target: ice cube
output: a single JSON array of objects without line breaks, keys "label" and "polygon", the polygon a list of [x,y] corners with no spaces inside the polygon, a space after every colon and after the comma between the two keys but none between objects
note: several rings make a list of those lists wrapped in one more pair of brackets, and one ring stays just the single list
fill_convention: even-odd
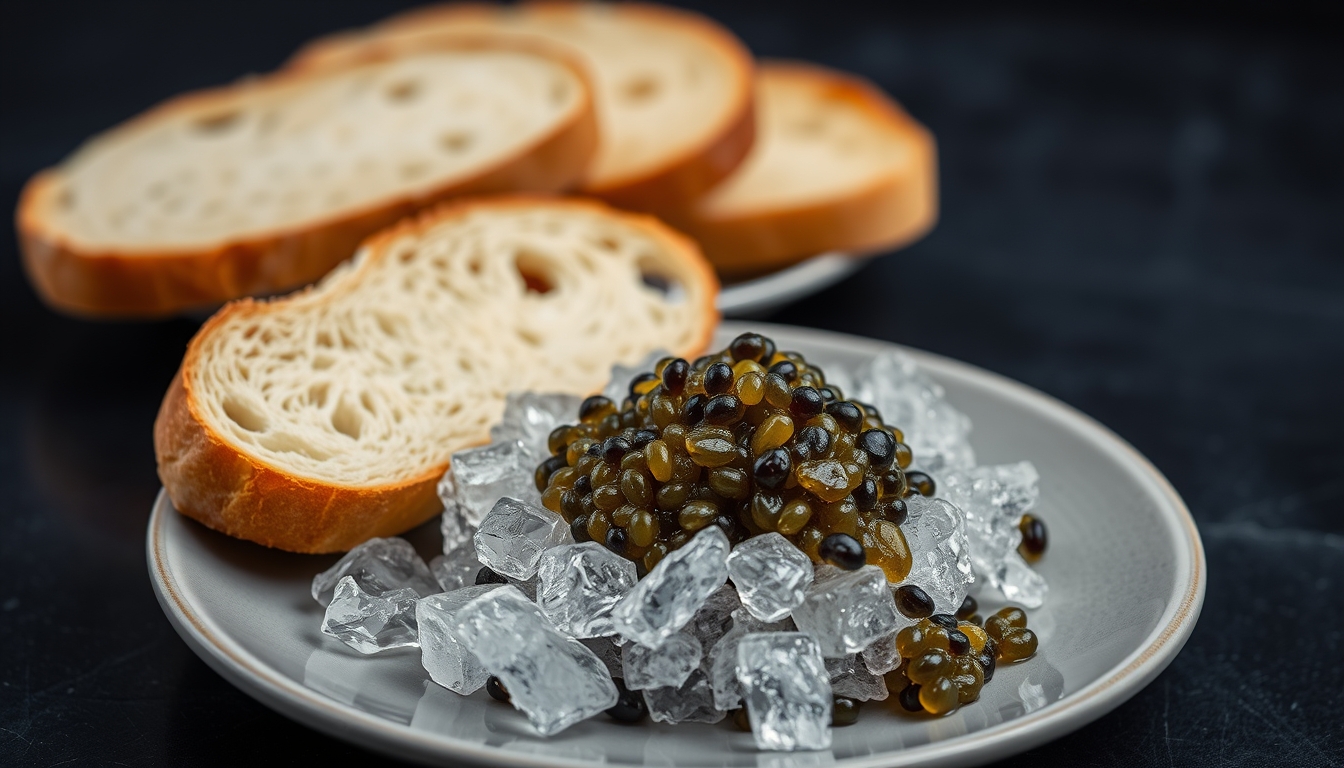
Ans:
[{"label": "ice cube", "polygon": [[536,489],[534,475],[538,463],[521,441],[514,440],[463,450],[452,455],[449,472],[451,479],[440,486],[452,490],[449,498],[444,499],[445,507],[456,506],[459,511],[459,525],[465,530],[479,525],[500,498],[509,497],[540,507],[540,494]]},{"label": "ice cube", "polygon": [[825,659],[825,666],[828,674],[833,695],[846,697],[862,701],[883,700],[888,697],[888,690],[883,678],[869,670],[858,654],[838,659]]},{"label": "ice cube", "polygon": [[[875,675],[883,675],[898,668],[902,662],[902,658],[896,648],[895,643],[896,633],[892,633],[879,638],[865,648],[861,655],[864,664],[869,671]],[[901,618],[905,618],[902,614]]]},{"label": "ice cube", "polygon": [[604,664],[613,678],[624,678],[624,674],[622,658],[622,647],[615,644],[615,637],[608,637],[581,638],[579,642],[593,652]]},{"label": "ice cube", "polygon": [[766,622],[778,621],[787,616],[792,609],[803,601],[806,590],[812,584],[814,568],[810,558],[778,532],[770,532],[750,538],[738,545],[729,555],[727,563],[729,577],[735,586],[742,605],[755,617]]},{"label": "ice cube", "polygon": [[311,587],[311,594],[316,601],[325,606],[330,603],[337,583],[346,576],[351,576],[364,593],[379,596],[401,588],[411,588],[421,597],[441,591],[429,568],[407,540],[393,537],[371,539],[353,548],[334,565],[314,578]]},{"label": "ice cube", "polygon": [[994,571],[986,578],[992,583],[996,584],[1006,600],[1027,608],[1039,608],[1043,603],[1049,588],[1044,578],[1025,561],[1015,550],[998,563]]},{"label": "ice cube", "polygon": [[874,357],[858,374],[859,385],[853,394],[856,399],[876,406],[887,424],[901,429],[913,453],[915,466],[934,473],[975,466],[975,457],[968,440],[971,424],[970,419],[946,402],[944,389],[919,369],[912,359],[902,352],[890,352]]},{"label": "ice cube", "polygon": [[577,638],[604,636],[614,634],[615,630],[610,614],[615,605],[633,588],[638,580],[634,563],[594,541],[557,546],[544,552],[539,560],[537,601],[545,615],[563,632]]},{"label": "ice cube", "polygon": [[727,577],[726,559],[731,545],[721,529],[711,525],[696,534],[687,544],[665,556],[612,611],[615,629],[626,638],[656,650],[667,638],[682,629],[715,591],[725,584]]},{"label": "ice cube", "polygon": [[418,596],[415,590],[408,588],[393,590],[377,596],[364,592],[353,577],[348,575],[341,578],[334,589],[332,598],[327,607],[321,627],[323,633],[340,640],[352,648],[366,655],[401,647],[412,647],[418,645],[415,610]]},{"label": "ice cube", "polygon": [[491,427],[490,434],[493,443],[521,441],[534,461],[534,466],[551,455],[548,446],[548,436],[559,425],[576,423],[578,410],[583,398],[568,393],[544,393],[526,391],[507,394],[504,412],[500,422]]},{"label": "ice cube", "polygon": [[573,542],[569,526],[560,516],[546,509],[509,497],[498,499],[490,512],[481,522],[473,537],[478,559],[497,573],[517,580],[528,580],[536,574],[539,561],[543,553],[550,548]]},{"label": "ice cube", "polygon": [[633,642],[626,644],[622,652],[622,664],[626,686],[632,690],[681,686],[693,670],[699,667],[702,656],[701,642],[689,633],[684,631],[673,635],[666,639],[660,648],[654,650]]},{"label": "ice cube", "polygon": [[1032,463],[1023,461],[1013,464],[977,467],[943,473],[938,479],[938,494],[964,512],[970,554],[975,571],[1009,600],[1030,607],[1039,607],[1047,590],[1045,580],[1022,560],[1017,550],[1022,538],[1018,525],[1023,514],[1033,509],[1039,497],[1039,476]]},{"label": "ice cube", "polygon": [[792,620],[787,618],[779,622],[768,624],[761,622],[744,609],[739,609],[732,614],[732,628],[707,652],[708,672],[716,708],[725,711],[741,707],[742,697],[741,686],[737,678],[737,647],[742,638],[751,633],[796,631],[797,627]]},{"label": "ice cube", "polygon": [[560,632],[545,618],[540,609],[513,586],[503,586],[477,597],[458,610],[454,624],[455,635],[504,685],[510,694],[512,704],[526,715],[535,729],[543,736],[553,735],[582,720],[600,713],[616,704],[617,690],[605,665],[590,649]]},{"label": "ice cube", "polygon": [[860,652],[878,638],[893,632],[900,622],[892,592],[882,570],[876,566],[868,565],[854,571],[846,571],[825,564],[817,569],[815,580],[802,603],[791,612],[799,630],[812,634],[817,640],[822,654],[827,658],[839,658]]},{"label": "ice cube", "polygon": [[474,585],[476,577],[482,567],[476,555],[474,544],[458,547],[446,554],[438,556],[430,562],[429,567],[435,579],[443,591],[448,592]]},{"label": "ice cube", "polygon": [[643,695],[652,721],[672,724],[687,722],[716,723],[725,718],[725,712],[715,709],[712,689],[705,672],[697,667],[680,686],[645,689]]},{"label": "ice cube", "polygon": [[444,508],[440,518],[440,530],[442,538],[442,550],[446,555],[469,542],[476,527],[466,521],[464,509],[458,501],[457,488],[453,478],[453,471],[451,466],[440,479],[436,487],[437,494]]},{"label": "ice cube", "polygon": [[921,588],[933,599],[938,613],[953,614],[961,605],[974,578],[972,570],[964,516],[958,508],[945,500],[914,495],[906,499],[908,517],[902,527],[912,554],[912,569],[902,584],[914,584]]},{"label": "ice cube", "polygon": [[614,402],[618,407],[629,397],[630,383],[638,374],[652,372],[657,362],[666,357],[673,356],[665,350],[660,349],[646,355],[643,359],[632,366],[617,363],[611,367],[611,377],[602,394]]},{"label": "ice cube", "polygon": [[504,585],[489,584],[477,586],[469,586],[442,594],[429,596],[419,601],[416,610],[422,664],[434,682],[459,694],[468,695],[484,686],[489,673],[477,658],[458,640],[454,627],[455,614],[471,600]]},{"label": "ice cube", "polygon": [[760,749],[786,751],[828,749],[831,743],[832,693],[820,646],[815,638],[803,632],[753,633],[743,638],[738,646],[738,673],[756,746]]}]

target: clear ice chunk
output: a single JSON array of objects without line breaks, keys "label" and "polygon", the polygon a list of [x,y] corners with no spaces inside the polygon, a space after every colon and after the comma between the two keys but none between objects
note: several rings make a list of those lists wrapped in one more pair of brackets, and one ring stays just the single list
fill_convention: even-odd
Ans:
[{"label": "clear ice chunk", "polygon": [[473,538],[478,559],[497,573],[510,578],[525,581],[536,575],[541,555],[550,548],[574,542],[569,526],[560,516],[548,510],[511,497],[499,498],[489,513],[481,522]]},{"label": "clear ice chunk", "polygon": [[553,735],[582,720],[602,712],[616,704],[618,693],[606,666],[590,649],[557,630],[545,617],[538,606],[527,599],[515,586],[503,586],[477,597],[457,611],[453,628],[461,643],[477,656],[483,666],[499,678],[509,692],[512,704],[526,715],[534,728],[543,736]]},{"label": "clear ice chunk", "polygon": [[660,648],[654,650],[633,642],[626,644],[622,651],[622,664],[626,687],[633,690],[681,686],[693,671],[699,667],[702,657],[702,647],[700,641],[690,633],[682,631],[666,639]]},{"label": "clear ice chunk", "polygon": [[798,629],[814,635],[825,658],[839,658],[860,652],[878,638],[893,632],[901,623],[892,592],[882,570],[876,566],[868,565],[854,571],[845,571],[825,564],[817,569],[815,580],[802,603],[791,612]]},{"label": "clear ice chunk", "polygon": [[1024,461],[1013,464],[977,467],[943,473],[938,480],[939,495],[964,512],[970,554],[975,571],[1009,600],[1029,608],[1039,607],[1048,589],[1045,580],[1022,560],[1017,550],[1022,538],[1018,525],[1022,515],[1034,508],[1039,498],[1039,476],[1032,463]]},{"label": "clear ice chunk", "polygon": [[633,589],[638,579],[634,562],[618,555],[599,544],[591,541],[575,544],[561,545],[545,551],[539,561],[537,574],[539,582],[536,599],[543,612],[559,630],[577,639],[611,635],[616,631],[610,614],[615,605]]},{"label": "clear ice chunk", "polygon": [[[862,660],[868,671],[875,675],[881,676],[898,668],[902,662],[902,658],[896,648],[895,643],[896,633],[892,633],[879,638],[865,648],[861,655]],[[907,624],[914,623],[913,620],[907,620]],[[900,618],[905,618],[902,614]]]},{"label": "clear ice chunk", "polygon": [[945,470],[971,467],[975,465],[975,456],[968,440],[971,424],[970,419],[946,402],[944,389],[918,368],[910,357],[900,351],[877,355],[862,368],[856,378],[860,383],[854,392],[855,399],[872,404],[881,412],[884,422],[902,430],[913,453],[915,467],[937,474]]},{"label": "clear ice chunk", "polygon": [[738,643],[738,673],[756,746],[760,749],[783,751],[828,749],[831,744],[832,693],[820,646],[815,638],[803,632],[751,633]]},{"label": "clear ice chunk", "polygon": [[665,350],[659,349],[650,353],[633,366],[618,364],[612,366],[610,378],[602,393],[619,407],[629,396],[630,382],[639,374],[652,371],[659,360],[673,356]]},{"label": "clear ice chunk", "polygon": [[370,539],[352,549],[330,568],[314,577],[311,587],[311,594],[316,601],[325,606],[330,603],[337,584],[343,577],[350,576],[364,593],[377,596],[408,587],[421,596],[437,593],[441,590],[429,568],[407,540],[395,537]]},{"label": "clear ice chunk", "polygon": [[483,565],[479,562],[473,543],[452,549],[449,553],[434,558],[429,565],[430,570],[442,591],[449,592],[474,585],[476,577]]},{"label": "clear ice chunk", "polygon": [[680,686],[645,689],[643,695],[652,721],[672,724],[687,722],[716,723],[725,718],[725,713],[714,706],[713,693],[706,673],[697,667]]},{"label": "clear ice chunk", "polygon": [[460,545],[454,542],[464,541],[481,522],[500,498],[508,496],[540,507],[540,495],[535,486],[534,476],[537,463],[521,441],[515,440],[466,449],[452,455],[449,470],[439,485],[440,496],[446,509],[441,523],[446,551]]},{"label": "clear ice chunk", "polygon": [[711,525],[702,530],[681,548],[668,554],[616,605],[611,614],[617,631],[624,637],[654,649],[685,626],[713,593],[725,584],[727,577],[726,561],[731,545],[721,529]]},{"label": "clear ice chunk", "polygon": [[549,435],[559,425],[577,423],[577,413],[583,398],[567,393],[542,393],[526,391],[509,393],[506,398],[505,408],[500,422],[491,427],[490,434],[492,443],[521,442],[530,454],[534,467],[550,455],[547,443]]},{"label": "clear ice chunk", "polygon": [[416,620],[416,603],[419,598],[415,590],[408,588],[394,590],[378,595],[371,595],[363,591],[353,577],[346,575],[338,582],[326,610],[321,627],[323,633],[340,640],[350,647],[366,655],[401,647],[413,647],[419,644]]},{"label": "clear ice chunk", "polygon": [[418,602],[415,613],[418,626],[422,665],[435,683],[463,695],[468,695],[484,686],[490,674],[473,653],[458,640],[454,626],[455,614],[471,600],[504,585],[488,584],[467,587],[424,598]]},{"label": "clear ice chunk", "polygon": [[737,678],[737,646],[741,639],[750,633],[795,631],[797,627],[791,619],[769,624],[761,622],[744,609],[739,609],[732,614],[732,626],[717,643],[707,650],[707,666],[716,708],[725,711],[741,707],[742,697],[741,686]]},{"label": "clear ice chunk", "polygon": [[913,584],[919,586],[933,599],[938,613],[954,614],[961,605],[974,579],[967,538],[965,517],[957,507],[945,500],[914,495],[906,499],[908,517],[902,527],[912,554],[912,569],[902,584]]},{"label": "clear ice chunk", "polygon": [[889,695],[884,679],[879,675],[872,672],[858,655],[836,659],[825,659],[825,666],[829,677],[832,694],[862,701],[885,700]]},{"label": "clear ice chunk", "polygon": [[741,543],[730,553],[727,563],[729,577],[735,586],[742,605],[756,618],[765,622],[776,622],[789,615],[790,611],[802,602],[806,591],[813,581],[814,568],[810,558],[779,533],[772,532],[752,537]]}]

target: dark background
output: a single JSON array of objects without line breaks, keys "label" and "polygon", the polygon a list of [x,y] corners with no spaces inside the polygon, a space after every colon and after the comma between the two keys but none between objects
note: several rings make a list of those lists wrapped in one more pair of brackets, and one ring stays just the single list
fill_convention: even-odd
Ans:
[{"label": "dark background", "polygon": [[[968,361],[1034,386],[1100,419],[1152,459],[1182,493],[1199,524],[1210,563],[1207,602],[1190,642],[1166,672],[1116,712],[1006,765],[1327,765],[1342,761],[1344,532],[1344,61],[1337,4],[1108,5],[1086,10],[1042,4],[878,5],[826,4],[706,6],[760,55],[805,58],[865,74],[887,89],[938,136],[943,216],[934,234],[906,251],[880,259],[843,284],[780,310],[768,319],[894,340]],[[146,576],[142,535],[157,483],[150,434],[156,407],[196,325],[189,321],[101,324],[59,317],[40,305],[22,277],[12,231],[0,245],[0,765],[387,763],[280,717],[227,684],[187,650],[159,611]],[[313,34],[376,20],[393,3],[243,1],[197,5],[161,2],[5,4],[0,22],[0,207],[12,211],[25,178],[68,154],[83,139],[177,92],[272,68]]]}]

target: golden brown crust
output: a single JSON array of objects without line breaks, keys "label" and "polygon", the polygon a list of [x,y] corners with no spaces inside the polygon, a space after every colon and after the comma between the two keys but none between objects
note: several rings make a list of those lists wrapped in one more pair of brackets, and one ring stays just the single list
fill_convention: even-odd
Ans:
[{"label": "golden brown crust", "polygon": [[[415,211],[453,197],[518,190],[561,191],[579,180],[599,141],[596,116],[588,86],[568,120],[524,150],[471,176],[416,195],[408,194],[360,209],[206,248],[144,252],[90,247],[56,228],[46,212],[59,203],[54,199],[57,168],[40,172],[23,188],[15,218],[25,270],[41,298],[56,310],[93,317],[160,317],[199,307],[210,307],[241,296],[281,292],[315,281],[351,255],[364,238]],[[586,70],[558,48],[515,40],[484,41],[478,38],[454,38],[445,45],[523,50],[557,60],[588,85]],[[132,129],[137,122],[153,120],[168,112],[190,108],[236,86],[190,93],[169,100],[113,130]],[[284,71],[267,77],[275,80],[311,77],[309,73]]]},{"label": "golden brown crust", "polygon": [[908,170],[895,171],[844,195],[801,205],[722,214],[695,207],[668,212],[666,219],[698,240],[706,255],[724,277],[744,277],[780,268],[823,252],[839,250],[860,255],[903,246],[925,235],[937,220],[937,185],[936,148],[933,136],[885,94],[862,79],[811,65],[789,62],[767,62],[760,67],[793,78],[819,80],[833,97],[843,99],[868,113],[898,140],[910,146],[915,161]]},{"label": "golden brown crust", "polygon": [[[754,62],[746,47],[722,26],[698,13],[651,4],[626,2],[607,6],[612,12],[651,20],[655,25],[685,27],[722,52],[733,64],[729,76],[736,95],[734,109],[721,121],[705,144],[666,158],[658,167],[632,176],[582,184],[578,190],[624,208],[662,214],[700,196],[729,175],[748,154],[756,136],[753,80]],[[341,32],[312,41],[297,52],[285,66],[301,69],[319,68],[339,63],[360,47],[375,44],[380,33],[394,33],[463,21],[488,22],[504,13],[571,14],[590,3],[567,0],[538,0],[511,7],[484,3],[454,3],[425,6],[392,16],[364,31]]]},{"label": "golden brown crust", "polygon": [[[344,486],[321,479],[302,477],[273,466],[249,454],[208,425],[192,393],[199,357],[209,335],[237,316],[259,316],[282,310],[286,300],[260,301],[245,299],[228,304],[203,325],[190,343],[180,369],[168,389],[153,429],[159,476],[176,508],[182,513],[228,535],[295,552],[316,553],[344,551],[372,537],[395,535],[426,521],[443,509],[436,494],[436,483],[447,469],[447,461],[410,480],[369,487]],[[709,345],[719,316],[714,304],[718,279],[693,242],[650,216],[615,212],[596,201],[528,195],[511,195],[449,202],[406,219],[366,240],[364,257],[354,269],[368,270],[387,253],[386,245],[454,216],[463,215],[478,207],[526,207],[540,204],[607,213],[640,228],[667,245],[665,251],[677,261],[678,276],[701,285],[699,310],[704,330],[695,341],[675,353],[688,357],[699,356]]]}]

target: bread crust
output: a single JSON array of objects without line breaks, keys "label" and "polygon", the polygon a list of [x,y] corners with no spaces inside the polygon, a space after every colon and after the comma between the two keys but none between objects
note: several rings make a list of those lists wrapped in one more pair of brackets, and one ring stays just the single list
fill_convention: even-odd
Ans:
[{"label": "bread crust", "polygon": [[[627,209],[661,214],[688,204],[728,176],[748,154],[756,136],[753,78],[755,62],[746,47],[724,27],[698,13],[651,4],[627,2],[608,6],[610,12],[648,20],[651,24],[684,28],[703,38],[733,63],[730,77],[735,96],[733,109],[721,119],[707,142],[667,158],[655,168],[615,178],[587,181],[577,190]],[[340,32],[312,41],[295,53],[285,66],[301,69],[318,68],[339,63],[361,46],[373,44],[381,34],[451,24],[456,21],[488,21],[504,13],[518,12],[559,16],[573,14],[592,4],[571,0],[536,0],[509,7],[487,3],[451,3],[417,8],[393,16],[364,31]]]},{"label": "bread crust", "polygon": [[938,201],[936,147],[933,135],[879,89],[862,79],[804,63],[773,61],[761,64],[761,70],[819,83],[834,96],[848,101],[888,129],[897,139],[911,146],[915,160],[911,173],[894,171],[836,197],[811,203],[737,213],[717,214],[703,206],[690,206],[667,213],[666,219],[697,239],[722,276],[736,279],[778,269],[819,253],[839,250],[854,254],[866,254],[901,247],[923,237],[936,223]]},{"label": "bread crust", "polygon": [[[267,301],[244,299],[228,304],[203,325],[191,342],[163,401],[153,428],[159,477],[178,511],[214,529],[273,548],[306,553],[343,552],[370,538],[395,535],[421,524],[443,510],[435,488],[448,466],[447,460],[416,477],[372,486],[347,486],[319,478],[300,476],[259,459],[210,426],[193,393],[201,352],[209,335],[237,316],[256,317],[282,310],[287,299]],[[368,238],[361,248],[364,255],[353,267],[356,272],[371,269],[387,254],[389,244],[453,217],[464,215],[479,207],[502,208],[541,205],[607,213],[641,229],[667,245],[666,252],[678,262],[678,276],[694,281],[704,288],[697,314],[704,319],[702,332],[688,347],[673,352],[692,359],[709,346],[719,316],[714,304],[718,279],[693,242],[650,216],[615,212],[596,201],[528,195],[510,195],[448,202],[407,219]],[[481,434],[478,444],[488,442],[488,435]],[[312,288],[293,295],[309,294]]]},{"label": "bread crust", "polygon": [[[55,207],[60,166],[39,172],[24,186],[15,217],[24,268],[40,297],[55,310],[90,317],[164,317],[192,309],[215,306],[240,296],[273,294],[315,281],[351,255],[362,239],[418,210],[453,197],[520,190],[561,191],[579,181],[598,144],[598,126],[587,69],[556,46],[517,40],[488,40],[472,37],[443,42],[452,48],[518,50],[549,58],[570,70],[585,86],[570,117],[514,156],[480,169],[477,173],[417,194],[408,194],[299,225],[271,230],[207,247],[145,251],[100,247],[83,243],[58,228],[48,213]],[[199,91],[174,97],[110,131],[134,130],[136,126],[234,92],[247,83]],[[295,70],[267,76],[267,81],[298,80],[315,75]],[[365,58],[345,64],[356,67],[369,61]]]}]

